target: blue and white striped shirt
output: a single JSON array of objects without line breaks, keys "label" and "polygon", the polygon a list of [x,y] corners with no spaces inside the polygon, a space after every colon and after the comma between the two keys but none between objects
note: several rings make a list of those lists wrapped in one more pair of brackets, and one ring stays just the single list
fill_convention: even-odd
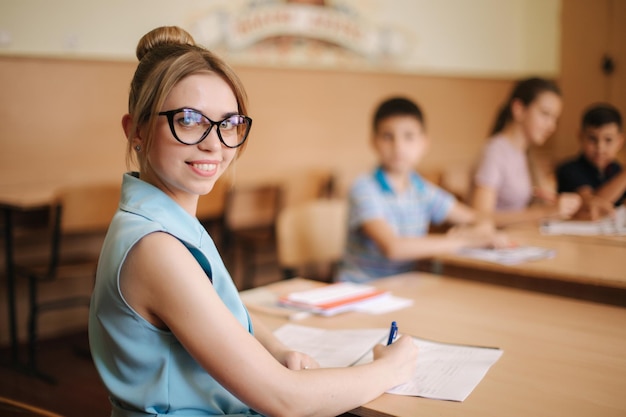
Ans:
[{"label": "blue and white striped shirt", "polygon": [[349,214],[347,248],[337,274],[338,281],[363,282],[382,277],[412,271],[415,267],[415,261],[395,261],[387,259],[372,240],[362,232],[361,225],[368,220],[384,219],[392,228],[397,235],[408,237],[426,236],[431,222],[436,224],[444,221],[455,201],[454,197],[449,193],[413,173],[410,179],[411,186],[402,193],[396,194],[389,183],[383,170],[379,167],[372,174],[360,176],[352,186],[349,195]]}]

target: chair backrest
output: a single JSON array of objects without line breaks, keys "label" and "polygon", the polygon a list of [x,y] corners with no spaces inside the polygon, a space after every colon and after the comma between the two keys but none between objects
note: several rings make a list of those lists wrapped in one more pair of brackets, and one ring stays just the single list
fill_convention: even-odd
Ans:
[{"label": "chair backrest", "polygon": [[446,166],[442,171],[441,176],[440,186],[444,189],[451,193],[460,201],[464,203],[469,203],[471,194],[473,170],[474,169],[472,161],[468,161],[463,163],[458,163]]},{"label": "chair backrest", "polygon": [[[104,235],[118,207],[122,188],[119,184],[97,183],[95,184],[87,184],[66,186],[58,190],[56,194],[56,203],[53,208],[52,226],[49,261],[48,266],[48,275],[53,277],[61,261],[62,254],[61,243],[65,235],[79,235],[99,233]],[[93,254],[95,260],[97,254]]]},{"label": "chair backrest", "polygon": [[121,188],[119,184],[99,183],[94,184],[87,184],[68,186],[64,187],[57,192],[57,201],[62,210],[61,223],[61,233],[87,233],[103,231],[107,229],[110,222],[118,207],[120,198]]},{"label": "chair backrest", "polygon": [[226,193],[224,209],[224,224],[226,229],[232,231],[270,227],[274,227],[278,214],[282,206],[282,189],[280,185],[276,184],[260,184],[258,185],[236,185],[229,189]]},{"label": "chair backrest", "polygon": [[309,265],[322,263],[333,264],[338,262],[344,253],[347,235],[347,201],[343,199],[318,199],[283,208],[278,217],[276,227],[278,261],[282,269],[298,269]]}]

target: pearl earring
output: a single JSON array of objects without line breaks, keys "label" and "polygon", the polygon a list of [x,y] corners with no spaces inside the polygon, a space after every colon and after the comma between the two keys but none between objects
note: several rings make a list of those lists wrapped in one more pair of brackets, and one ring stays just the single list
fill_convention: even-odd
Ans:
[{"label": "pearl earring", "polygon": [[140,145],[136,145],[135,148],[135,149],[138,153],[141,149],[141,146]]}]

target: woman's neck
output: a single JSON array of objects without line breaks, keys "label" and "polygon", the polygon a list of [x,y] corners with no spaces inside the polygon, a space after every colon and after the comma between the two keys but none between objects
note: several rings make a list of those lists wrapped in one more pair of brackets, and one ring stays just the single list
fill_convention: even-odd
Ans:
[{"label": "woman's neck", "polygon": [[186,212],[195,217],[197,209],[199,196],[192,194],[176,190],[168,187],[152,170],[149,169],[140,173],[140,179],[158,188],[167,195],[185,210]]},{"label": "woman's neck", "polygon": [[528,140],[526,136],[519,126],[517,126],[514,124],[509,124],[499,133],[508,140],[513,146],[521,151],[526,151],[529,146]]}]

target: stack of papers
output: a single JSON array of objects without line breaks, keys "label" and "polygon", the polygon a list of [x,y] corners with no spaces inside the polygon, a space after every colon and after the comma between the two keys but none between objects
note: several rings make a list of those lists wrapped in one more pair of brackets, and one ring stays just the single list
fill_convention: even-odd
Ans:
[{"label": "stack of papers", "polygon": [[[416,371],[409,381],[388,391],[393,394],[453,401],[464,401],[487,373],[488,369],[501,357],[503,350],[496,348],[480,347],[436,342],[413,337],[413,341],[419,348]],[[372,349],[376,344],[385,343],[390,329],[365,329],[331,330],[288,324],[277,329],[274,333],[284,344],[294,350],[306,353],[318,361],[321,367],[345,367],[367,363],[373,360]]]},{"label": "stack of papers", "polygon": [[531,261],[553,258],[557,252],[553,249],[533,246],[517,246],[517,247],[497,249],[481,249],[477,248],[467,249],[463,249],[457,253],[465,257],[507,265],[513,265]]},{"label": "stack of papers", "polygon": [[376,301],[391,296],[390,292],[378,289],[372,286],[353,283],[337,283],[313,289],[303,291],[295,292],[279,297],[279,304],[322,315],[329,316],[343,312],[356,310],[364,304]]}]

